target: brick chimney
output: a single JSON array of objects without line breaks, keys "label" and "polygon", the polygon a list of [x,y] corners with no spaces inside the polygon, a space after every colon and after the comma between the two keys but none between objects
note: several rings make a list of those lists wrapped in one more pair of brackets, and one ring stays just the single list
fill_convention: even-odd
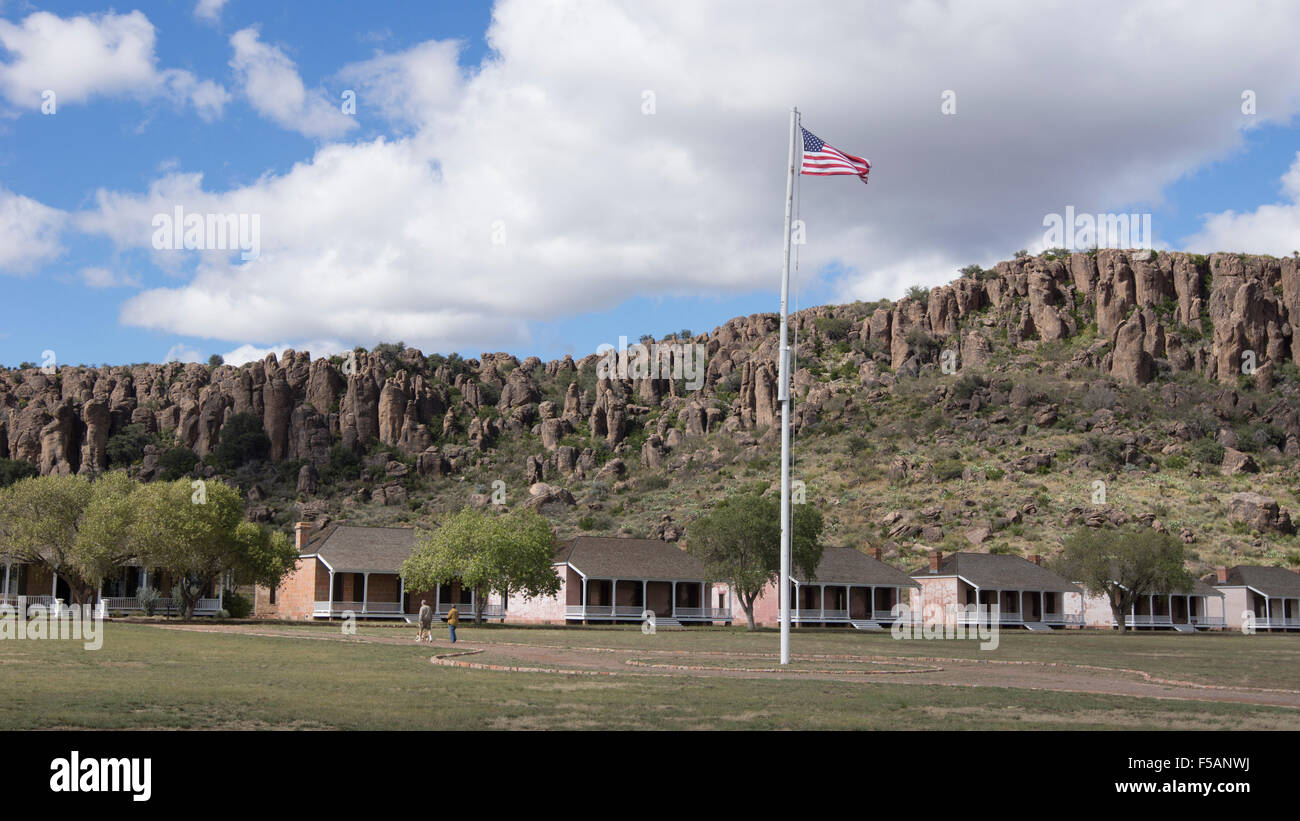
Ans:
[{"label": "brick chimney", "polygon": [[880,547],[873,547],[868,550],[868,555],[874,559],[878,561],[882,561],[883,552]]},{"label": "brick chimney", "polygon": [[930,567],[930,573],[937,573],[939,572],[942,559],[942,552],[937,549],[929,551]]},{"label": "brick chimney", "polygon": [[1039,554],[1032,554],[1028,556],[1028,560],[1035,564],[1035,565],[1042,566],[1043,562],[1043,557]]},{"label": "brick chimney", "polygon": [[1228,570],[1226,566],[1217,566],[1216,571],[1217,583],[1222,584],[1226,584],[1228,581]]},{"label": "brick chimney", "polygon": [[294,527],[295,533],[295,548],[300,552],[302,552],[311,535],[312,525],[310,522],[297,522]]}]

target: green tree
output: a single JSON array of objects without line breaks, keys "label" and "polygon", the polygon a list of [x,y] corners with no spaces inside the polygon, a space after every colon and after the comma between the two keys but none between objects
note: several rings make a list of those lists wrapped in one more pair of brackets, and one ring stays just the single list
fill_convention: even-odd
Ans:
[{"label": "green tree", "polygon": [[1184,547],[1176,537],[1147,528],[1128,528],[1113,530],[1081,528],[1065,539],[1062,552],[1053,563],[1058,573],[1080,584],[1092,595],[1104,595],[1108,598],[1116,624],[1121,632],[1125,630],[1125,617],[1138,599],[1153,594],[1186,593],[1192,590],[1196,579],[1185,569]]},{"label": "green tree", "polygon": [[232,415],[220,429],[217,446],[212,451],[212,464],[222,471],[231,471],[253,460],[266,459],[270,451],[270,441],[263,429],[261,420],[253,414],[242,413]]},{"label": "green tree", "polygon": [[145,446],[156,442],[156,437],[152,434],[141,424],[128,424],[108,439],[106,451],[110,465],[122,467],[135,463],[143,457]]},{"label": "green tree", "polygon": [[507,599],[518,592],[527,598],[556,595],[561,583],[553,567],[555,544],[549,521],[532,510],[519,509],[502,516],[470,507],[443,519],[433,531],[421,533],[414,551],[402,564],[401,575],[407,590],[426,590],[458,580],[475,592],[475,623],[481,622],[483,602],[491,591]]},{"label": "green tree", "polygon": [[131,525],[129,539],[135,553],[146,567],[167,569],[180,577],[181,612],[184,619],[191,618],[202,591],[228,571],[232,571],[238,583],[276,587],[295,563],[297,556],[285,535],[244,520],[244,506],[239,492],[225,483],[214,481],[201,483],[179,480],[174,482],[145,485],[136,494],[136,516]]},{"label": "green tree", "polygon": [[224,364],[224,358],[219,354],[214,354],[209,357],[208,363],[209,369],[216,369]]},{"label": "green tree", "polygon": [[[776,582],[780,571],[780,504],[778,498],[764,497],[752,492],[744,492],[728,496],[710,512],[694,520],[688,527],[688,551],[703,563],[710,580],[726,581],[745,607],[750,631],[755,629],[753,611],[755,602],[767,586]],[[824,549],[819,540],[823,527],[822,513],[808,505],[792,505],[791,528],[791,549],[792,571],[804,579],[812,580]]]},{"label": "green tree", "polygon": [[135,517],[135,495],[141,484],[128,477],[124,471],[112,471],[101,476],[92,483],[89,501],[84,510],[78,530],[73,559],[74,568],[90,587],[97,589],[104,580],[117,575],[133,553],[130,542],[130,529]]},{"label": "green tree", "polygon": [[47,475],[23,479],[0,492],[0,550],[8,561],[43,567],[67,584],[74,603],[83,604],[93,590],[79,571],[78,552],[78,532],[84,513],[92,498],[91,483],[85,478],[74,476]]}]

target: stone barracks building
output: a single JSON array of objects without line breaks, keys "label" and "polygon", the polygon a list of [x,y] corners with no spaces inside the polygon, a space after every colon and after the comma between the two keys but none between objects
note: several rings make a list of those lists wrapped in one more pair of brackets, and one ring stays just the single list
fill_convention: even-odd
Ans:
[{"label": "stone barracks building", "polygon": [[[895,606],[907,604],[911,621],[930,624],[973,624],[990,619],[988,611],[968,613],[950,611],[948,605],[997,605],[999,626],[1044,630],[1059,627],[1110,629],[1115,626],[1108,602],[1043,566],[1040,556],[930,552],[928,565],[908,574],[882,561],[878,549],[865,553],[849,547],[827,547],[813,579],[794,578],[792,623],[798,626],[849,626],[870,630],[891,624]],[[744,623],[746,612],[726,583],[710,580],[700,562],[676,544],[652,539],[579,536],[559,545],[552,564],[561,584],[556,596],[528,599],[516,594],[504,602],[494,593],[484,602],[483,617],[517,623],[558,624],[640,623],[648,610],[659,625]],[[400,575],[401,563],[415,548],[415,529],[332,524],[314,533],[310,523],[295,526],[298,564],[277,589],[256,588],[255,616],[290,619],[340,618],[350,611],[356,618],[393,619],[414,616],[424,598],[443,616],[454,604],[467,619],[474,613],[475,595],[455,582],[430,591],[407,591]],[[1300,574],[1276,567],[1240,566],[1221,569],[1186,593],[1174,592],[1144,596],[1125,617],[1128,627],[1194,632],[1199,629],[1240,629],[1248,612],[1258,630],[1300,630]],[[779,624],[779,602],[774,583],[755,601],[755,624],[769,626]],[[11,568],[6,593],[18,588]]]}]

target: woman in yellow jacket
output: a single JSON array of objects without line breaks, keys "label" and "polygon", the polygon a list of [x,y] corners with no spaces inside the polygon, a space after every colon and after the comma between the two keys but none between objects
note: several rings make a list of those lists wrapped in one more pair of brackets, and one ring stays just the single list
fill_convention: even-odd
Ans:
[{"label": "woman in yellow jacket", "polygon": [[450,642],[454,644],[457,640],[456,635],[456,630],[459,620],[459,610],[453,605],[449,611],[446,619],[449,629]]}]

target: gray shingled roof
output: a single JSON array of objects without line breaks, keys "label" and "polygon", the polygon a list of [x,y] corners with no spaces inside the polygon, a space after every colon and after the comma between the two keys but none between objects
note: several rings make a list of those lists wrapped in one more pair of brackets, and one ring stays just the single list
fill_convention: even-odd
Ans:
[{"label": "gray shingled roof", "polygon": [[942,557],[939,573],[931,573],[928,564],[912,573],[912,577],[942,576],[959,575],[980,588],[1039,590],[1062,592],[1082,592],[1080,588],[1057,574],[1022,557],[1005,554],[991,554],[959,552]]},{"label": "gray shingled roof", "polygon": [[332,524],[311,536],[301,552],[305,555],[317,554],[337,571],[354,572],[378,572],[397,573],[401,564],[413,551],[417,532],[411,528],[372,527],[341,524]]},{"label": "gray shingled roof", "polygon": [[1279,567],[1246,565],[1232,567],[1228,572],[1228,580],[1225,586],[1249,586],[1271,597],[1300,597],[1300,574]]},{"label": "gray shingled roof", "polygon": [[920,586],[902,571],[852,548],[842,547],[826,547],[815,573],[815,578],[811,580],[799,579],[800,583],[819,584],[824,583],[909,587]]},{"label": "gray shingled roof", "polygon": [[675,544],[648,539],[578,536],[557,551],[556,561],[569,563],[584,575],[590,578],[655,579],[670,580],[706,580],[705,570],[699,561]]}]

